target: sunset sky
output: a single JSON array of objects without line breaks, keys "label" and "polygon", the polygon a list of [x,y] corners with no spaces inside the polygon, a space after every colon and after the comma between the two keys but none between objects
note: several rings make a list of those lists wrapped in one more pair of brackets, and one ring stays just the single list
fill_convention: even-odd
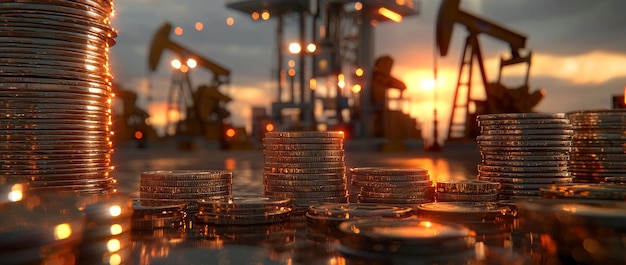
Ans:
[{"label": "sunset sky", "polygon": [[[117,82],[124,88],[138,92],[141,106],[149,109],[155,124],[164,122],[164,112],[172,74],[169,64],[172,54],[166,54],[156,72],[149,73],[147,65],[148,46],[154,32],[166,21],[185,30],[181,36],[170,36],[176,41],[231,69],[231,84],[222,89],[235,99],[229,105],[235,126],[249,126],[250,107],[259,106],[269,107],[276,94],[274,50],[276,24],[274,20],[254,21],[247,15],[226,8],[224,1],[184,0],[134,0],[115,2],[116,12],[113,24],[118,31],[117,43],[111,50],[111,66]],[[545,89],[546,95],[534,110],[545,112],[565,112],[585,109],[610,108],[612,94],[623,94],[626,83],[626,17],[622,14],[626,7],[626,1],[618,0],[593,1],[583,0],[461,0],[461,9],[495,22],[528,36],[527,47],[533,53],[529,84],[532,90]],[[434,28],[440,1],[421,0],[419,15],[406,18],[400,23],[390,22],[379,24],[375,30],[375,56],[390,55],[395,61],[392,73],[408,85],[406,95],[410,100],[410,113],[422,126],[426,138],[431,137],[432,128],[433,92],[427,84],[433,78]],[[448,55],[438,58],[439,80],[437,87],[440,132],[446,132],[459,65],[462,46],[467,33],[464,27],[456,25]],[[508,45],[487,36],[480,36],[489,80],[495,80],[500,56],[508,54]],[[191,75],[194,86],[208,82],[211,74],[198,68]],[[294,25],[286,29],[286,41],[297,40],[296,30]],[[514,82],[521,69],[515,69],[504,74]],[[153,100],[149,107],[145,105],[149,90]],[[200,32],[193,27],[199,21],[205,26]],[[232,26],[227,25],[226,21],[230,16],[235,20]],[[483,91],[474,86],[477,99]]]}]

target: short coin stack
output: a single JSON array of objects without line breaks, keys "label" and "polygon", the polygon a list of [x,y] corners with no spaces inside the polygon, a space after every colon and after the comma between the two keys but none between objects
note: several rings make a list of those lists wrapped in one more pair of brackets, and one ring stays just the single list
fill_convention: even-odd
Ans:
[{"label": "short coin stack", "polygon": [[292,210],[290,199],[270,196],[262,196],[247,195],[243,196],[219,196],[198,201],[199,211],[196,215],[196,221],[202,223],[220,225],[255,225],[277,223],[289,221],[289,217]]},{"label": "short coin stack", "polygon": [[506,114],[496,114],[478,115],[477,120],[482,134],[476,137],[482,158],[482,164],[478,165],[478,180],[501,182],[500,199],[520,199],[537,198],[540,194],[540,188],[549,186],[554,183],[568,183],[573,181],[568,169],[568,162],[573,131],[570,122],[563,113],[510,113]]},{"label": "short coin stack", "polygon": [[113,12],[113,1],[1,1],[2,17],[0,35],[0,114],[0,175],[29,181],[30,189],[64,191],[84,193],[99,193],[112,191],[114,182],[110,177],[111,131],[111,75],[108,64],[108,50],[114,44],[116,32],[111,26],[109,18]]},{"label": "short coin stack", "polygon": [[298,209],[307,209],[309,205],[326,202],[347,202],[348,196],[346,178],[345,156],[343,146],[344,136],[343,132],[327,132],[304,131],[300,132],[267,132],[263,140],[264,152],[264,171],[263,175],[265,195],[272,196],[290,198],[293,205]]},{"label": "short coin stack", "polygon": [[140,204],[150,206],[160,206],[178,204],[182,203],[187,204],[187,211],[192,213],[197,211],[197,201],[201,199],[205,199],[217,196],[228,196],[232,194],[232,172],[219,170],[174,170],[172,171],[145,171],[141,173],[140,184]]},{"label": "short coin stack", "polygon": [[567,117],[571,120],[574,129],[574,133],[572,141],[572,150],[570,156],[570,170],[575,182],[580,182],[597,183],[603,181],[608,177],[626,177],[626,110],[622,109],[612,109],[610,110],[590,110],[567,113]]},{"label": "short coin stack", "polygon": [[499,182],[475,180],[447,180],[445,181],[438,181],[436,184],[436,201],[440,202],[453,201],[484,202],[494,201],[498,200],[499,191],[501,186]]},{"label": "short coin stack", "polygon": [[358,202],[365,203],[400,204],[419,204],[433,201],[435,192],[428,170],[421,168],[395,168],[373,167],[358,167],[356,168],[351,168],[351,179],[352,185],[360,187],[360,192],[357,197]]}]

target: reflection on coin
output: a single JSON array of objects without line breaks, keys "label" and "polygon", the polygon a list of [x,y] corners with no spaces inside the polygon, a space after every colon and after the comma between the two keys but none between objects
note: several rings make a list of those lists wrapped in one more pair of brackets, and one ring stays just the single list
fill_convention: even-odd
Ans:
[{"label": "reflection on coin", "polygon": [[265,138],[339,138],[344,139],[344,133],[340,131],[336,132],[328,132],[308,131],[301,131],[297,132],[268,132],[265,134]]}]

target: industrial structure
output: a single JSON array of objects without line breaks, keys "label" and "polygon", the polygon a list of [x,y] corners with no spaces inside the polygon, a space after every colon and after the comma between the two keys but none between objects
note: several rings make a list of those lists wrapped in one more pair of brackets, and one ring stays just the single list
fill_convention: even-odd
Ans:
[{"label": "industrial structure", "polygon": [[[386,90],[399,89],[401,95],[406,86],[403,82],[394,77],[392,69],[393,59],[387,56],[374,57],[374,28],[376,24],[391,21],[400,22],[402,18],[418,14],[418,7],[415,1],[384,0],[363,0],[359,1],[339,0],[237,0],[227,2],[227,7],[247,14],[253,19],[269,18],[277,20],[276,39],[277,68],[274,73],[277,81],[276,97],[271,107],[270,117],[274,122],[277,130],[343,130],[351,137],[378,137],[396,140],[421,137],[416,120],[402,111],[402,104],[408,104],[403,97],[389,98]],[[286,23],[297,24],[299,42],[290,44],[285,43],[285,27]],[[295,19],[297,23],[288,23]]]},{"label": "industrial structure", "polygon": [[[163,53],[167,51],[173,52],[178,58],[171,62],[174,69],[168,94],[166,135],[171,136],[179,136],[182,145],[188,145],[184,148],[193,148],[194,137],[198,136],[209,141],[219,142],[221,149],[232,149],[234,143],[246,142],[247,136],[245,129],[232,127],[228,121],[230,113],[225,105],[233,99],[220,91],[220,86],[230,83],[230,70],[210,60],[169,38],[172,27],[169,23],[164,23],[155,33],[151,42],[148,61],[149,69],[152,73],[156,70]],[[213,76],[209,83],[200,85],[194,90],[188,72],[195,67],[201,67],[211,72]]]},{"label": "industrial structure", "polygon": [[[525,52],[526,42],[527,37],[488,20],[474,15],[459,9],[459,0],[443,0],[439,10],[436,26],[436,43],[441,56],[446,56],[449,48],[454,25],[458,23],[466,28],[468,33],[463,49],[457,84],[455,89],[448,131],[448,140],[474,138],[479,132],[475,119],[477,115],[492,113],[508,113],[531,112],[543,97],[545,92],[541,90],[530,93],[528,84],[529,70],[531,63],[531,51]],[[479,38],[482,33],[510,45],[511,57],[506,59],[501,58],[497,81],[490,83],[485,68]],[[502,71],[504,67],[526,63],[526,73],[523,84],[517,88],[511,89],[502,84]],[[481,80],[485,90],[486,100],[478,100],[471,98],[472,80],[472,69],[476,61],[479,68]]]}]

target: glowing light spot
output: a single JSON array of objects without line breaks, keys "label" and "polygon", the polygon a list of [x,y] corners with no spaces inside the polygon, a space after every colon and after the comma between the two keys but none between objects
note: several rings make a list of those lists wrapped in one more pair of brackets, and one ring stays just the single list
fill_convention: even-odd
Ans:
[{"label": "glowing light spot", "polygon": [[355,74],[358,78],[359,77],[363,76],[364,72],[364,70],[362,68],[358,67],[357,69],[356,67]]},{"label": "glowing light spot", "polygon": [[235,21],[233,17],[229,17],[226,19],[226,23],[229,27],[230,26],[234,25]]},{"label": "glowing light spot", "polygon": [[181,65],[180,70],[182,73],[187,73],[189,71],[189,67],[186,65]]},{"label": "glowing light spot", "polygon": [[184,32],[183,28],[179,27],[176,27],[174,31],[175,35],[178,35],[179,36],[183,34]]},{"label": "glowing light spot", "polygon": [[317,85],[317,83],[316,78],[311,78],[309,81],[309,87],[311,90],[315,90]]},{"label": "glowing light spot", "polygon": [[193,69],[193,68],[197,67],[197,61],[195,59],[191,58],[187,60],[186,64],[189,68]]},{"label": "glowing light spot", "polygon": [[121,225],[117,224],[114,224],[110,227],[110,231],[111,235],[118,235],[122,233],[123,231],[123,229]]},{"label": "glowing light spot", "polygon": [[288,66],[291,67],[295,67],[295,61],[293,60],[289,60],[288,62]]},{"label": "glowing light spot", "polygon": [[134,135],[135,139],[140,140],[143,138],[143,133],[140,131],[135,131]]},{"label": "glowing light spot", "polygon": [[261,18],[264,20],[268,20],[270,17],[270,13],[267,11],[263,11],[261,15]]},{"label": "glowing light spot", "polygon": [[360,2],[356,2],[354,5],[355,10],[359,11],[362,10],[363,6],[364,5]]},{"label": "glowing light spot", "polygon": [[269,124],[266,124],[265,128],[267,132],[270,132],[274,131],[274,125],[271,123],[267,123]]},{"label": "glowing light spot", "polygon": [[121,257],[118,253],[111,255],[109,259],[109,264],[112,265],[117,265],[121,264]]},{"label": "glowing light spot", "polygon": [[196,22],[195,25],[195,29],[198,31],[202,31],[203,29],[203,23],[201,22]]},{"label": "glowing light spot", "polygon": [[56,240],[61,240],[66,239],[70,237],[72,233],[72,230],[70,225],[66,223],[64,223],[56,226],[54,230],[54,236]]},{"label": "glowing light spot", "polygon": [[316,50],[316,45],[312,43],[311,43],[307,45],[307,52],[312,53],[314,53]]},{"label": "glowing light spot", "polygon": [[296,75],[296,73],[295,69],[289,69],[288,71],[288,75],[292,77]]},{"label": "glowing light spot", "polygon": [[109,252],[115,252],[120,250],[121,248],[121,244],[119,240],[117,239],[110,239],[107,243],[107,248]]},{"label": "glowing light spot", "polygon": [[182,62],[180,60],[176,59],[175,59],[171,61],[171,66],[175,69],[180,69],[182,65]]},{"label": "glowing light spot", "polygon": [[352,88],[352,92],[354,93],[358,93],[360,92],[362,88],[361,85],[357,84],[355,84]]},{"label": "glowing light spot", "polygon": [[383,7],[380,7],[378,11],[379,14],[395,22],[401,22],[402,20],[402,16],[399,14],[393,11]]},{"label": "glowing light spot", "polygon": [[23,192],[21,191],[17,191],[18,190],[14,191],[10,191],[8,195],[8,199],[13,202],[21,201],[23,198]]},{"label": "glowing light spot", "polygon": [[253,12],[251,15],[252,19],[254,20],[258,20],[260,18],[260,14],[257,12]]},{"label": "glowing light spot", "polygon": [[289,52],[293,54],[297,54],[301,52],[301,48],[302,49],[300,44],[293,42],[295,43],[290,43],[288,47]]},{"label": "glowing light spot", "polygon": [[111,206],[109,210],[110,215],[116,217],[121,215],[122,210],[120,206],[116,205],[112,206]]},{"label": "glowing light spot", "polygon": [[227,128],[226,135],[226,136],[230,138],[234,137],[236,132],[235,131],[233,128],[229,128],[228,130]]}]

